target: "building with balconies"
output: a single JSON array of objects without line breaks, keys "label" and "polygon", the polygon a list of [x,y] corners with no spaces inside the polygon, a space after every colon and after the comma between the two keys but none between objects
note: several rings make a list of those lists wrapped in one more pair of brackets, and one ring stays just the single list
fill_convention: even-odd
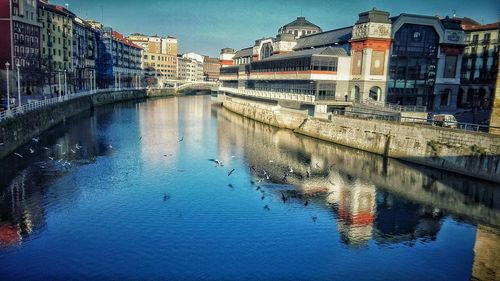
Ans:
[{"label": "building with balconies", "polygon": [[462,19],[462,27],[465,32],[465,50],[462,62],[461,75],[461,86],[457,104],[459,108],[464,108],[483,109],[490,110],[494,101],[496,81],[499,67],[499,41],[500,37],[499,32],[500,26],[500,22],[488,24],[480,24],[470,19]]},{"label": "building with balconies", "polygon": [[152,36],[135,33],[127,37],[128,40],[143,48],[142,58],[143,56],[142,64],[142,68],[149,82],[153,84],[160,83],[164,80],[169,80],[176,79],[177,75],[177,39],[171,36],[161,37],[156,35]]},{"label": "building with balconies", "polygon": [[105,88],[112,87],[117,88],[134,87],[140,85],[143,78],[142,61],[142,48],[123,36],[122,34],[114,30],[110,27],[103,26],[99,23],[94,21],[91,23],[97,31],[98,52],[97,67],[97,84],[99,88]]},{"label": "building with balconies", "polygon": [[21,75],[21,85],[25,85],[21,92],[34,92],[32,87],[40,85],[44,79],[40,74],[40,35],[42,26],[37,11],[39,3],[33,0],[4,0],[0,2],[0,33],[2,37],[0,41],[0,63],[1,69],[5,70],[5,64],[10,63],[9,69],[15,70],[19,64]]},{"label": "building with balconies", "polygon": [[[41,57],[43,73],[46,78],[46,85],[50,87],[49,92],[53,94],[59,91],[64,91],[64,89],[58,89],[60,83],[59,76],[64,76],[65,72],[67,84],[73,84],[74,79],[73,56],[73,21],[75,14],[61,6],[49,4],[48,1],[40,1],[38,13],[42,23],[41,42]],[[73,87],[68,86],[67,90],[71,92]]]},{"label": "building with balconies", "polygon": [[94,83],[94,75],[96,75],[97,44],[97,31],[86,21],[76,16],[73,20],[73,53],[74,75],[74,80],[75,90],[89,90],[96,87],[92,83]]}]

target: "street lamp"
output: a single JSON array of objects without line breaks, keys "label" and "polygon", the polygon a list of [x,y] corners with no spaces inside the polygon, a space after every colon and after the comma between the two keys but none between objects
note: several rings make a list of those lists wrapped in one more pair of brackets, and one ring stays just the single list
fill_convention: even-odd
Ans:
[{"label": "street lamp", "polygon": [[9,76],[9,67],[10,65],[7,61],[5,64],[6,68],[6,72],[7,86],[7,111],[10,112],[10,93]]},{"label": "street lamp", "polygon": [[61,100],[61,71],[58,71],[58,98],[60,102]]},{"label": "street lamp", "polygon": [[68,96],[67,89],[67,71],[68,70],[64,69],[64,88],[65,98],[69,97]]},{"label": "street lamp", "polygon": [[16,64],[17,72],[17,79],[18,97],[18,106],[17,110],[23,111],[22,110],[21,104],[22,106],[21,100],[21,96],[20,79],[20,64],[18,63]]}]

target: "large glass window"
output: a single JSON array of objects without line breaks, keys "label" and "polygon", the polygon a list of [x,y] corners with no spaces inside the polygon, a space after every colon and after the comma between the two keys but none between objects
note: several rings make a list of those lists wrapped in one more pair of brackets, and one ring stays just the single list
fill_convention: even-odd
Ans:
[{"label": "large glass window", "polygon": [[392,55],[389,62],[388,102],[406,105],[426,105],[430,108],[433,99],[432,95],[434,90],[434,85],[436,73],[437,53],[439,42],[439,36],[432,26],[409,24],[404,24],[395,34],[392,49]]}]

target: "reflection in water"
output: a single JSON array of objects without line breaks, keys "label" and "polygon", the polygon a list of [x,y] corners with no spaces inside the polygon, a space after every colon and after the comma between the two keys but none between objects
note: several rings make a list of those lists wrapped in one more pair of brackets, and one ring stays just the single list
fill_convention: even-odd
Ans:
[{"label": "reflection in water", "polygon": [[476,240],[474,248],[474,260],[472,272],[472,280],[500,280],[500,231],[491,227],[481,225],[477,225]]},{"label": "reflection in water", "polygon": [[[394,258],[393,248],[402,249],[414,247],[424,252],[418,259],[433,255],[431,245],[439,244],[439,238],[450,229],[450,220],[460,226],[478,225],[475,235],[473,262],[461,261],[460,268],[467,268],[475,280],[495,280],[499,273],[500,190],[490,183],[406,163],[301,136],[247,119],[209,103],[206,97],[152,100],[145,102],[130,102],[98,108],[94,114],[86,113],[42,134],[40,143],[31,143],[17,151],[27,158],[9,157],[0,163],[0,261],[6,261],[9,253],[2,249],[30,247],[35,239],[47,237],[54,214],[67,212],[79,217],[68,217],[66,223],[77,221],[83,225],[65,228],[78,236],[80,226],[92,244],[85,246],[99,248],[98,241],[110,235],[114,239],[104,245],[127,260],[138,260],[139,266],[118,264],[117,269],[157,271],[144,264],[152,257],[172,263],[179,262],[187,272],[198,269],[185,266],[194,259],[208,266],[193,279],[239,279],[237,275],[215,275],[212,271],[223,272],[208,261],[221,264],[213,254],[218,251],[232,263],[243,260],[245,265],[238,269],[252,268],[254,280],[275,279],[286,272],[319,274],[316,265],[303,262],[317,256],[327,274],[292,276],[286,279],[315,280],[341,273],[325,269],[343,268],[350,273],[359,269],[351,259],[359,259],[376,269],[380,264],[372,260],[362,260],[374,253]],[[103,208],[103,223],[114,222],[114,228],[106,229],[83,211],[96,206]],[[418,281],[420,269],[411,267],[412,260],[406,256],[401,259]],[[216,168],[209,158],[220,159],[226,166]],[[278,275],[264,275],[280,267],[287,268]],[[113,265],[102,265],[105,272],[113,270]],[[273,264],[273,269],[260,270],[266,264]],[[351,261],[350,267],[344,263],[340,265],[338,260]],[[116,256],[109,255],[108,264],[116,260]],[[163,196],[168,191],[171,197],[164,201]],[[368,255],[361,257],[357,253],[361,250]],[[462,274],[437,279],[452,279]],[[126,249],[135,249],[128,257]],[[234,174],[229,177],[228,173],[234,166]],[[132,238],[120,240],[133,232]],[[96,182],[88,177],[101,177]],[[457,235],[466,237],[467,230]],[[342,280],[350,275],[337,275]],[[248,194],[257,194],[257,200]],[[285,254],[291,250],[297,255]],[[80,264],[83,270],[92,270]],[[359,278],[371,279],[372,275]],[[261,262],[252,266],[247,263]]]}]

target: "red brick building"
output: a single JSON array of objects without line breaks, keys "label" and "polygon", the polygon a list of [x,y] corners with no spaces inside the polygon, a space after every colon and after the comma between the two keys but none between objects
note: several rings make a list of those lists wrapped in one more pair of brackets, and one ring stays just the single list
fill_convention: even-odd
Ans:
[{"label": "red brick building", "polygon": [[37,8],[38,6],[38,0],[2,0],[0,3],[0,34],[2,34],[0,41],[0,66],[3,70],[7,61],[11,64],[11,68],[15,68],[18,63],[22,68],[39,68],[40,64],[40,30],[42,25],[38,20]]}]

